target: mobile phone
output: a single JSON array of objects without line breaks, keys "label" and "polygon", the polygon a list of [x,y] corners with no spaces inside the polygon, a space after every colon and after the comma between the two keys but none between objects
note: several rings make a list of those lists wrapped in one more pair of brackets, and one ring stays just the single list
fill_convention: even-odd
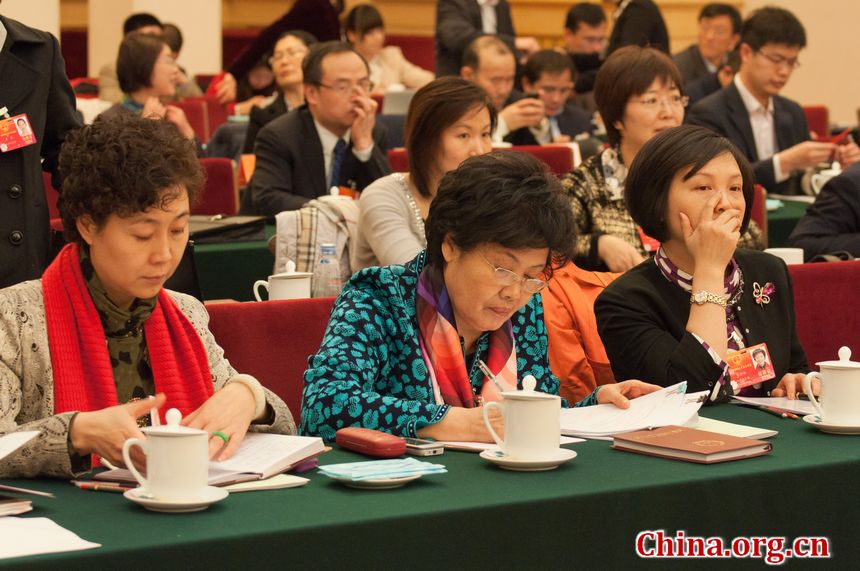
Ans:
[{"label": "mobile phone", "polygon": [[443,454],[444,450],[443,444],[434,441],[416,438],[405,437],[404,439],[406,443],[406,453],[415,456],[430,456]]},{"label": "mobile phone", "polygon": [[524,98],[530,98],[539,99],[539,93],[536,91],[530,91],[532,92],[527,92],[524,94]]}]

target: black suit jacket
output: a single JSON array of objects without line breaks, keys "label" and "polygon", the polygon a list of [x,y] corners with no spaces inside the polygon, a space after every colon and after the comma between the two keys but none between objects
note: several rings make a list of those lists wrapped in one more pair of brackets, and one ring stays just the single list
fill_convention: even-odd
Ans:
[{"label": "black suit jacket", "polygon": [[[564,106],[563,110],[556,117],[561,134],[570,136],[572,140],[577,135],[584,133],[592,134],[593,128],[589,114],[582,109],[569,104]],[[516,146],[529,145],[540,145],[528,127],[524,127],[508,134],[505,138],[506,141]]]},{"label": "black suit jacket", "polygon": [[[796,194],[800,192],[798,176],[792,177],[777,185],[771,156],[761,161],[758,156],[749,116],[736,86],[733,81],[726,87],[706,97],[693,106],[687,115],[687,122],[707,127],[731,140],[753,164],[757,183],[763,185],[770,193],[787,194]],[[776,152],[784,150],[809,139],[809,130],[805,115],[800,105],[784,97],[773,96],[774,120],[776,135]]]},{"label": "black suit jacket", "polygon": [[698,44],[693,44],[684,50],[674,55],[673,58],[681,74],[685,87],[692,81],[705,76],[711,73],[708,69],[699,49]]},{"label": "black suit jacket", "polygon": [[257,107],[252,107],[249,117],[249,121],[242,150],[243,154],[253,154],[255,141],[260,130],[270,122],[280,116],[288,112],[287,106],[282,95],[279,94],[272,103],[263,108]]},{"label": "black suit jacket", "polygon": [[36,138],[37,144],[0,154],[0,288],[26,280],[40,277],[48,262],[50,242],[50,232],[42,173],[43,169],[52,173],[55,189],[61,186],[56,174],[59,150],[68,132],[80,125],[75,109],[75,99],[68,80],[57,40],[49,33],[32,29],[16,21],[0,16],[0,20],[8,33],[6,41],[0,50],[0,107],[7,107],[11,117],[26,112]]},{"label": "black suit jacket", "polygon": [[[609,285],[594,303],[598,329],[617,380],[635,378],[667,387],[682,381],[688,381],[688,392],[710,390],[722,372],[696,338],[686,330],[690,309],[690,294],[666,280],[653,260],[649,259],[630,270]],[[766,383],[765,388],[771,390],[785,373],[808,372],[806,357],[796,332],[792,283],[786,265],[779,258],[762,252],[747,250],[736,250],[735,258],[743,274],[745,284],[737,312],[744,334],[746,345],[767,344],[776,375],[775,379]],[[753,294],[755,282],[762,286],[768,282],[774,283],[775,290],[767,304],[757,305]]]},{"label": "black suit jacket", "polygon": [[[256,164],[254,173],[249,186],[253,213],[272,218],[281,211],[299,209],[310,200],[328,193],[324,159],[320,140],[310,110],[304,105],[272,121],[260,131],[255,144]],[[386,156],[387,145],[384,129],[378,123],[373,130],[374,145],[371,157],[367,162],[360,162],[353,153],[351,145],[347,150],[341,168],[341,179],[353,181],[359,191],[377,179],[391,172]]]},{"label": "black suit jacket", "polygon": [[[435,34],[436,72],[437,77],[449,75],[459,75],[463,51],[474,39],[483,34],[480,5],[474,0],[438,0],[436,8],[436,30]],[[497,26],[497,35],[515,52],[515,33],[507,0],[500,0],[496,6]]]},{"label": "black suit jacket", "polygon": [[860,259],[860,163],[856,163],[848,168],[840,175],[827,182],[814,202],[796,225],[789,239],[789,245],[804,249],[804,259],[808,260],[818,255],[846,251]]},{"label": "black suit jacket", "polygon": [[622,46],[630,45],[648,46],[670,53],[670,48],[668,32],[660,10],[652,0],[632,0],[616,20],[613,26],[607,51],[607,56]]}]

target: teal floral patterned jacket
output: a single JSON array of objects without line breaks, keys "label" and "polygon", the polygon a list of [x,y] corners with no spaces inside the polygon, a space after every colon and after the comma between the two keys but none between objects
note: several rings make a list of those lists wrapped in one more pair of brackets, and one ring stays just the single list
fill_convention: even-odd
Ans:
[{"label": "teal floral patterned jacket", "polygon": [[[418,277],[424,266],[424,251],[408,264],[368,268],[356,273],[348,283],[335,303],[319,352],[309,359],[309,367],[305,373],[300,433],[334,440],[336,430],[350,426],[359,426],[411,437],[422,427],[439,422],[447,413],[449,405],[436,403],[429,374],[420,349],[415,305]],[[538,380],[537,390],[550,394],[558,394],[559,381],[550,370],[547,353],[547,336],[540,295],[536,295],[512,317],[513,333],[516,346],[518,379],[530,373]],[[476,352],[469,363],[471,384],[479,389],[484,377],[475,364],[478,358],[485,359],[488,346],[488,333],[478,340]],[[597,404],[593,393],[574,406]]]}]

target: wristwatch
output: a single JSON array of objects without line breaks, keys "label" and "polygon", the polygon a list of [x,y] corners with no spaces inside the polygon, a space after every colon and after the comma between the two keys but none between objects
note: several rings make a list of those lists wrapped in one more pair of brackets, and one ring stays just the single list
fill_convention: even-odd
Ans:
[{"label": "wristwatch", "polygon": [[725,308],[727,307],[727,303],[725,296],[717,294],[704,290],[700,290],[692,293],[690,297],[690,304],[695,303],[698,305],[703,305],[706,303],[713,303]]}]

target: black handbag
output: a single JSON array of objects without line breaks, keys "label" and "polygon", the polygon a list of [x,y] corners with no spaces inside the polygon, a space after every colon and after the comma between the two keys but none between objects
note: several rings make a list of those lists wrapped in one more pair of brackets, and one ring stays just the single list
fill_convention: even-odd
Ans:
[{"label": "black handbag", "polygon": [[223,216],[191,215],[189,221],[189,228],[190,238],[197,244],[219,243],[241,241],[265,240],[265,217],[259,216]]}]

